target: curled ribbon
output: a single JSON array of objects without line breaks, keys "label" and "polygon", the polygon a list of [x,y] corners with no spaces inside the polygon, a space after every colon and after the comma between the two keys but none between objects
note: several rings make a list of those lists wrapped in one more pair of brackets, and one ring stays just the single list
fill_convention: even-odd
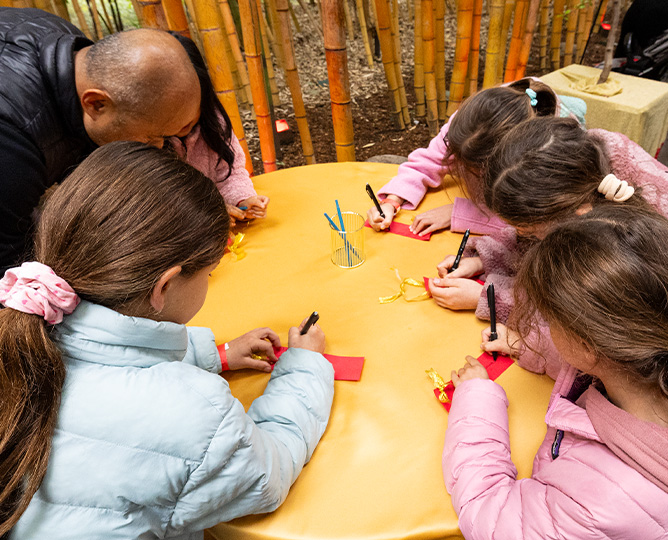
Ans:
[{"label": "curled ribbon", "polygon": [[424,371],[431,380],[433,381],[434,387],[440,391],[438,398],[442,403],[447,403],[451,401],[447,396],[445,390],[446,386],[450,383],[446,383],[442,376],[432,368]]},{"label": "curled ribbon", "polygon": [[424,300],[428,298],[430,294],[426,290],[417,296],[409,299],[406,294],[406,288],[409,286],[425,289],[425,285],[423,280],[419,281],[415,279],[411,278],[402,279],[397,269],[392,269],[396,271],[396,275],[400,283],[400,291],[393,296],[379,297],[379,303],[384,304],[391,303],[403,296],[407,302],[412,302]]},{"label": "curled ribbon", "polygon": [[228,245],[228,250],[235,256],[235,260],[239,261],[240,260],[246,257],[247,254],[240,244],[241,244],[245,237],[245,233],[237,233],[234,238],[231,244]]}]

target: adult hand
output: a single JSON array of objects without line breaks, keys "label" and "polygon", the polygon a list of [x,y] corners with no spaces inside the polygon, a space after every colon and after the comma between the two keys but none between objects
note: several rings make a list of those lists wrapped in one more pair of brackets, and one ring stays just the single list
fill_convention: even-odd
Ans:
[{"label": "adult hand", "polygon": [[238,206],[248,208],[245,212],[246,219],[262,218],[266,217],[268,204],[270,199],[266,196],[258,195],[246,199],[239,202]]},{"label": "adult hand", "polygon": [[257,328],[233,340],[228,342],[229,348],[227,351],[227,361],[230,370],[234,370],[246,368],[255,369],[261,371],[270,372],[272,368],[272,364],[276,362],[277,358],[274,352],[274,347],[280,347],[280,340],[277,334],[268,328]]},{"label": "adult hand", "polygon": [[451,375],[452,382],[456,389],[463,381],[477,378],[482,379],[489,379],[489,376],[486,370],[478,360],[471,356],[467,356],[466,359],[467,364],[457,371],[452,370]]},{"label": "adult hand", "polygon": [[504,355],[517,357],[519,353],[519,347],[520,341],[518,332],[508,329],[504,324],[497,324],[496,327],[498,336],[496,340],[490,341],[491,328],[488,327],[482,331],[482,338],[481,349],[486,352],[497,352]]},{"label": "adult hand", "polygon": [[236,225],[236,221],[242,221],[246,219],[246,212],[232,205],[226,204],[226,206],[230,219],[230,226],[232,227]]},{"label": "adult hand", "polygon": [[453,265],[456,257],[455,255],[448,255],[442,262],[437,265],[438,274],[442,278],[447,276],[450,277],[466,278],[475,276],[481,274],[483,271],[483,265],[480,257],[462,257],[457,269],[450,273],[449,272]]},{"label": "adult hand", "polygon": [[305,335],[300,334],[301,331],[308,319],[304,319],[299,326],[290,328],[288,336],[288,346],[291,348],[300,348],[323,354],[325,348],[325,335],[321,328],[317,324],[313,324]]},{"label": "adult hand", "polygon": [[483,289],[482,285],[473,280],[462,278],[456,278],[447,277],[443,278],[435,278],[430,280],[429,285],[430,292],[437,304],[441,307],[453,310],[459,310],[476,309],[478,301]]},{"label": "adult hand", "polygon": [[419,236],[423,236],[429,233],[444,229],[450,226],[453,209],[453,204],[450,204],[432,209],[416,216],[410,227],[410,231]]}]

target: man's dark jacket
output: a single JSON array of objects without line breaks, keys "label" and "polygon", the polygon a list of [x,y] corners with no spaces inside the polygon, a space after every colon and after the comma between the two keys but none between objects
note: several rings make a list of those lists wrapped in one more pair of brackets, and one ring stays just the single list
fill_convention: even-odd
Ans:
[{"label": "man's dark jacket", "polygon": [[96,147],[86,134],[83,124],[83,113],[77,96],[74,77],[74,53],[92,43],[75,27],[57,16],[35,9],[0,8],[0,278],[5,269],[22,260],[31,245],[32,215],[41,197],[48,187],[62,179]]}]

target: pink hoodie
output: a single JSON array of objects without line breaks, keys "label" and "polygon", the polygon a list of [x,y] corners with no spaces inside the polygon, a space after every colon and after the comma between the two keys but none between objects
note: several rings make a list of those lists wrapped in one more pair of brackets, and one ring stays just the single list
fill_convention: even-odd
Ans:
[{"label": "pink hoodie", "polygon": [[655,540],[668,538],[668,460],[666,456],[668,429],[639,420],[611,404],[592,386],[577,399],[577,369],[565,364],[556,382],[546,417],[547,434],[535,457],[531,479],[517,479],[517,471],[511,459],[508,429],[507,400],[504,390],[495,382],[479,379],[465,381],[455,391],[449,416],[442,462],[445,484],[459,518],[460,529],[467,540],[544,539],[629,539]]}]

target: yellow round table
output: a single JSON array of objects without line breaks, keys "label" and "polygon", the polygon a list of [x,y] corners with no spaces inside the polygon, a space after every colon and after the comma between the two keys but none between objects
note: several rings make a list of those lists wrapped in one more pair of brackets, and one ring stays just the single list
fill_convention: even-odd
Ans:
[{"label": "yellow round table", "polygon": [[[393,267],[404,277],[436,276],[436,265],[447,254],[455,253],[463,236],[446,231],[433,235],[429,243],[365,229],[366,261],[356,269],[340,269],[330,261],[330,228],[322,212],[336,217],[335,198],[344,210],[365,214],[372,203],[363,189],[367,181],[376,191],[397,172],[397,165],[370,163],[334,163],[286,169],[254,178],[257,191],[271,198],[267,217],[245,227],[245,258],[237,260],[228,253],[212,276],[206,304],[191,324],[212,327],[219,344],[258,326],[270,326],[287,345],[287,330],[317,309],[327,340],[326,353],[366,357],[360,382],[337,381],[330,423],[310,463],[306,465],[284,504],[272,514],[245,517],[215,526],[206,533],[210,539],[356,539],[459,538],[456,516],[442,480],[441,455],[448,415],[435,396],[425,370],[432,367],[448,380],[452,369],[461,367],[467,354],[478,356],[481,330],[486,326],[470,312],[455,312],[439,308],[433,300],[379,304],[379,297],[397,293],[399,284]],[[530,475],[533,456],[545,434],[544,418],[552,382],[548,377],[531,374],[513,365],[497,381],[508,391],[512,456],[522,477]],[[226,374],[233,393],[247,407],[264,389],[269,375],[246,370]],[[429,193],[418,210],[423,211],[452,201],[458,190],[454,187]],[[408,224],[415,212],[401,212],[397,219]]]}]

